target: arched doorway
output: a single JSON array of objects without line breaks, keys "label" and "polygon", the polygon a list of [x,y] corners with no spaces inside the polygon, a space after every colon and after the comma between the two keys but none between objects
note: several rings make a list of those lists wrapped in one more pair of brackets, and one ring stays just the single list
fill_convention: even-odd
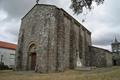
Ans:
[{"label": "arched doorway", "polygon": [[36,49],[36,45],[35,44],[31,44],[29,47],[28,56],[28,70],[35,70],[37,57]]},{"label": "arched doorway", "polygon": [[31,70],[35,70],[36,62],[36,53],[34,52],[35,53],[31,53]]}]

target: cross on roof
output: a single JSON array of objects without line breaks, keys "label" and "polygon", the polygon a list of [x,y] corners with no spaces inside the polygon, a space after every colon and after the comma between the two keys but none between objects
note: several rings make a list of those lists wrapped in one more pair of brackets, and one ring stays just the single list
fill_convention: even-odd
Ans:
[{"label": "cross on roof", "polygon": [[39,2],[39,0],[36,0],[37,5]]}]

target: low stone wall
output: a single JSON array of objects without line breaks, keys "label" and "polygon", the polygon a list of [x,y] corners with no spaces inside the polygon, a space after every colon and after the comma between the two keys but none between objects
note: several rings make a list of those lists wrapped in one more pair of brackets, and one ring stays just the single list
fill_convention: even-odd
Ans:
[{"label": "low stone wall", "polygon": [[102,67],[106,67],[111,66],[113,65],[112,60],[112,53],[109,51],[104,49],[91,46],[89,48],[91,56],[89,57],[91,57],[90,62],[90,66]]},{"label": "low stone wall", "polygon": [[113,65],[116,66],[120,66],[120,55],[115,53],[111,53],[113,54]]}]

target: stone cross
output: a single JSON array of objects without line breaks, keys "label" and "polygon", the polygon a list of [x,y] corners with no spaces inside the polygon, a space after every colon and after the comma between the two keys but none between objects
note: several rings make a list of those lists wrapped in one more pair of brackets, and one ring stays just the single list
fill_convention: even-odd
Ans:
[{"label": "stone cross", "polygon": [[39,2],[39,0],[36,0],[37,5]]}]

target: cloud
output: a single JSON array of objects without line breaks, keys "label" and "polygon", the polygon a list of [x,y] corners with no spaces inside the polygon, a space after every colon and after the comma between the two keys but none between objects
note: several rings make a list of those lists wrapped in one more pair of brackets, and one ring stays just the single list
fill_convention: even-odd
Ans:
[{"label": "cloud", "polygon": [[16,43],[18,38],[19,27],[18,27],[20,24],[20,22],[14,19],[8,22],[6,22],[0,23],[0,25],[3,27],[0,27],[0,40],[5,41]]},{"label": "cloud", "polygon": [[[13,1],[9,0],[0,0],[0,26],[1,24],[0,29],[0,40],[8,41],[13,42],[17,43],[15,42],[17,42],[18,34],[20,26],[20,22],[22,17],[36,4],[35,0],[28,0],[30,1],[26,0],[11,0]],[[43,4],[47,3],[45,4],[50,4],[55,5],[59,7],[65,8],[65,9],[69,10],[70,1],[68,0],[64,1],[56,0],[52,1],[54,0],[40,0],[39,4],[40,3]],[[68,3],[69,4],[68,6],[64,4]]]},{"label": "cloud", "polygon": [[2,10],[0,12],[0,21],[2,21],[7,18],[8,15]]},{"label": "cloud", "polygon": [[31,5],[34,5],[34,1],[36,0],[28,0],[30,1],[26,0],[11,0],[13,1],[9,0],[1,0],[0,5],[1,8],[6,11],[7,14],[8,12],[9,17],[12,18],[18,18],[24,15],[28,10],[29,9],[33,6]]},{"label": "cloud", "polygon": [[[11,0],[13,1],[9,0],[1,0],[0,3],[1,10],[2,9],[7,12],[5,13],[8,13],[9,17],[12,18],[19,18],[27,13],[36,3],[35,1],[37,0]],[[56,6],[64,8],[69,7],[70,3],[70,0],[60,1],[62,0],[40,0],[40,2],[38,3],[43,4],[49,4],[56,5]],[[67,2],[67,6],[66,4]]]},{"label": "cloud", "polygon": [[[103,48],[106,48],[110,50],[110,45],[113,40],[115,36],[115,35],[119,37],[118,39],[120,40],[120,22],[119,24],[120,18],[119,19],[120,10],[120,1],[112,0],[105,0],[104,4],[99,6],[95,7],[94,8],[87,16],[82,15],[84,14],[77,15],[73,15],[73,13],[71,9],[69,7],[71,3],[71,0],[40,0],[40,2],[38,3],[45,4],[50,4],[58,6],[59,8],[63,8],[64,9],[75,18],[76,18],[80,23],[83,18],[87,19],[85,23],[82,23],[86,28],[92,32],[92,39],[93,43],[95,46],[99,46]],[[35,1],[37,0],[0,0],[0,40],[3,40],[12,42],[16,43],[17,42],[18,34],[19,31],[21,18],[34,6],[36,2]]]},{"label": "cloud", "polygon": [[120,1],[110,0],[105,0],[105,3],[102,5],[94,8],[94,10],[87,15],[86,23],[84,23],[85,27],[86,25],[88,29],[92,31],[92,40],[94,45],[99,46],[103,48],[106,48],[110,50],[111,48],[107,46],[110,46],[113,41],[115,36],[119,37],[118,38],[119,41],[120,39],[120,22],[119,24],[120,18],[119,19],[120,10],[119,12],[120,7],[119,4],[120,6]]}]

